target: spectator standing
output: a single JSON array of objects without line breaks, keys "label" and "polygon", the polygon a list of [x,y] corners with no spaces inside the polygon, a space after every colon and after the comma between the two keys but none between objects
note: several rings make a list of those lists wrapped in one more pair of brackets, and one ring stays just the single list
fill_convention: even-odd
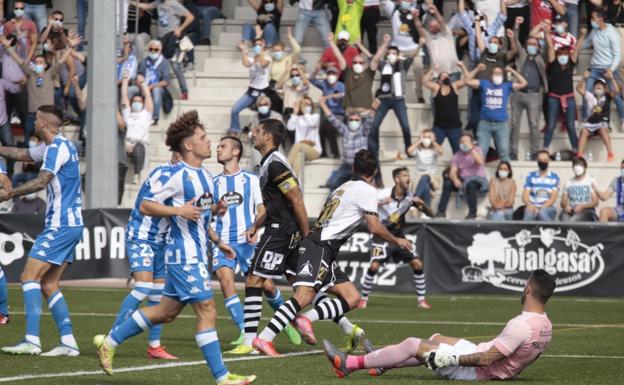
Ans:
[{"label": "spectator standing", "polygon": [[282,93],[284,102],[284,113],[283,113],[285,120],[288,120],[293,111],[297,110],[302,99],[307,93],[309,89],[309,80],[305,72],[305,67],[297,64],[295,64],[287,74],[287,76],[282,78],[277,85],[278,92]]},{"label": "spectator standing", "polygon": [[202,15],[201,19],[202,23],[201,38],[201,44],[211,45],[211,35],[212,21],[216,19],[223,18],[222,10],[223,0],[193,0]]},{"label": "spectator standing", "polygon": [[334,34],[330,33],[327,38],[329,46],[324,51],[320,59],[319,63],[325,67],[332,66],[340,67],[337,52],[344,58],[348,67],[352,66],[353,57],[360,55],[360,53],[356,47],[349,44],[350,36],[347,31],[341,31],[336,36],[338,41],[334,42]]},{"label": "spectator standing", "polygon": [[[24,17],[36,23],[38,32],[39,31],[44,29],[46,25],[48,17],[47,10],[48,0],[25,0],[22,2],[24,5]],[[17,4],[20,2],[15,2],[15,9],[17,9]]]},{"label": "spectator standing", "polygon": [[371,109],[373,102],[373,98],[372,87],[377,67],[375,63],[368,65],[364,56],[360,55],[355,56],[352,61],[352,66],[348,67],[345,59],[339,51],[335,50],[334,52],[338,60],[339,64],[338,68],[344,72],[345,94],[344,103],[346,114],[352,111],[361,112],[365,112]]},{"label": "spectator standing", "polygon": [[576,51],[578,31],[574,35],[568,31],[568,20],[566,16],[557,14],[554,19],[551,28],[551,25],[547,23],[543,23],[542,31],[546,38],[546,35],[550,34],[552,39],[555,50],[564,47],[568,48],[571,51]]},{"label": "spectator standing", "polygon": [[[621,0],[613,0],[607,2],[606,6],[608,19],[612,25],[616,28],[620,35],[620,43],[621,45],[620,52],[624,52],[624,2]],[[601,1],[602,6],[605,7],[605,3]]]},{"label": "spectator standing", "polygon": [[515,30],[516,26],[516,20],[519,16],[522,21],[518,26],[518,37],[520,41],[526,41],[529,34],[530,24],[530,16],[531,18],[529,3],[530,0],[508,0],[504,3],[507,9],[507,18],[504,25],[505,29]]},{"label": "spectator standing", "polygon": [[600,200],[605,201],[611,198],[615,193],[615,207],[603,207],[600,211],[600,222],[606,223],[611,221],[624,222],[624,159],[621,163],[619,171],[619,175],[612,180],[607,190],[603,192],[596,189],[596,192]]},{"label": "spectator standing", "polygon": [[553,20],[555,14],[565,15],[566,9],[565,4],[563,0],[530,0],[530,25],[531,29],[540,24],[545,20],[549,21]]},{"label": "spectator standing", "polygon": [[[324,80],[317,79],[318,71],[320,66],[318,66],[310,79],[311,83],[322,91],[322,100],[327,106],[334,117],[340,121],[344,120],[344,116],[345,112],[343,102],[345,91],[344,83],[338,80],[339,70],[333,66],[328,67],[325,71],[326,76]],[[322,151],[321,157],[327,157],[329,152],[327,151],[326,142],[328,141],[332,153],[335,159],[340,157],[338,148],[337,131],[329,121],[329,116],[324,113],[321,117],[320,136]]]},{"label": "spectator standing", "polygon": [[564,0],[565,11],[564,15],[559,14],[558,12],[555,16],[555,20],[559,16],[564,16],[566,20],[569,27],[569,30],[574,37],[578,36],[579,28],[579,0]]},{"label": "spectator standing", "polygon": [[[15,36],[17,44],[15,48],[19,57],[26,62],[30,61],[33,57],[37,48],[38,42],[38,32],[39,30],[33,21],[25,17],[25,3],[22,1],[16,1],[14,4],[14,11],[13,9],[14,18],[3,24],[3,33],[5,37],[9,37],[9,34]],[[47,15],[44,19],[42,29],[45,27]]]},{"label": "spectator standing", "polygon": [[84,43],[87,37],[86,34],[86,29],[88,13],[88,4],[89,0],[76,0],[77,29],[78,35],[82,37],[83,39],[79,45],[77,49],[80,52],[82,52],[84,48]]},{"label": "spectator standing", "polygon": [[64,27],[64,16],[63,11],[55,10],[48,19],[47,25],[45,27],[41,32],[41,34],[38,41],[42,44],[46,43],[47,40],[50,40],[52,44],[56,44],[57,40],[63,43],[66,43],[66,39],[69,31]]},{"label": "spectator standing", "polygon": [[360,25],[365,5],[365,0],[337,0],[339,12],[337,24],[335,30],[336,35],[343,30],[349,32],[350,38],[349,43],[355,43],[361,41],[361,29]]},{"label": "spectator standing", "polygon": [[303,39],[307,29],[310,24],[314,25],[323,40],[325,46],[326,48],[329,44],[327,37],[331,31],[328,17],[324,5],[324,0],[299,0],[299,11],[295,27],[294,35],[299,44],[303,44]]},{"label": "spectator standing", "polygon": [[538,152],[537,157],[538,170],[528,174],[525,181],[522,201],[525,204],[523,220],[551,221],[555,219],[557,210],[554,205],[557,199],[559,190],[560,180],[559,176],[554,172],[549,170],[550,155],[547,151],[543,150]]},{"label": "spectator standing", "polygon": [[[482,53],[490,43],[495,44],[499,47],[502,46],[499,37],[495,34],[503,26],[507,19],[507,9],[505,5],[505,0],[501,0],[500,8],[500,12],[496,15],[495,19],[488,23],[484,15],[480,14],[475,15],[473,20],[465,6],[465,0],[459,0],[458,6],[459,10],[458,14],[460,22],[468,37],[468,50],[471,67],[474,67],[480,60]],[[495,54],[499,53],[497,48]]]},{"label": "spectator standing", "polygon": [[[128,41],[132,43],[134,47],[134,55],[139,62],[143,60],[147,55],[147,48],[151,38],[151,29],[152,11],[142,10],[130,5],[128,10],[127,25],[128,30],[127,37]],[[148,2],[150,0],[140,0],[144,3]]]},{"label": "spectator standing", "polygon": [[[6,79],[0,78],[0,142],[3,146],[14,147],[14,140],[10,122],[10,117],[7,113],[6,102],[6,94],[9,93],[15,94],[21,91],[21,85],[17,83],[13,83]],[[14,161],[10,160],[7,160],[6,170],[9,175],[13,175],[13,169]]]},{"label": "spectator standing", "polygon": [[[6,92],[5,95],[7,117],[10,119],[14,111],[22,124],[25,124],[27,118],[28,108],[28,97],[26,87],[22,87],[16,93]],[[2,64],[2,78],[6,81],[13,83],[17,83],[23,86],[26,84],[27,80],[22,71],[19,65],[2,45],[0,45]],[[6,38],[11,42],[11,47],[16,47],[17,43],[17,39],[14,35],[10,35]]]},{"label": "spectator standing", "polygon": [[248,41],[253,41],[255,38],[262,37],[265,42],[267,47],[270,47],[279,40],[279,31],[284,4],[284,0],[247,0],[249,4],[257,14],[255,28],[249,24],[245,23],[242,30],[243,40]]},{"label": "spectator standing", "polygon": [[509,162],[501,161],[498,166],[495,174],[495,178],[490,179],[488,195],[491,207],[488,219],[498,221],[512,220],[513,216],[513,207],[515,199],[516,189],[517,189],[511,166]]},{"label": "spectator standing", "polygon": [[268,96],[271,98],[272,105],[272,109],[280,113],[283,111],[283,101],[277,92],[277,83],[283,79],[287,78],[293,66],[297,64],[301,50],[299,43],[293,38],[291,26],[287,28],[287,38],[292,50],[291,52],[285,52],[285,44],[281,41],[276,42],[271,48],[272,61],[270,68],[270,79]]},{"label": "spectator standing", "polygon": [[160,113],[164,94],[167,90],[170,80],[170,69],[169,62],[162,54],[162,43],[157,40],[152,40],[148,45],[148,56],[139,64],[138,73],[143,75],[151,92],[154,108],[152,116],[152,125],[157,125],[160,117]]},{"label": "spectator standing", "polygon": [[295,132],[295,138],[294,143],[288,154],[288,160],[297,176],[301,179],[303,170],[302,158],[307,161],[318,159],[320,157],[321,149],[319,133],[320,115],[315,111],[312,99],[308,97],[303,97],[287,123],[287,130]]},{"label": "spectator standing", "polygon": [[378,29],[377,24],[380,20],[381,16],[380,5],[380,0],[364,0],[364,10],[360,22],[361,38],[363,42],[365,35],[368,41],[368,48],[370,52],[377,52],[377,37]]},{"label": "spectator standing", "polygon": [[422,200],[428,208],[430,207],[432,198],[431,191],[439,188],[441,184],[438,167],[438,157],[443,154],[443,149],[436,141],[434,131],[430,129],[423,130],[417,143],[413,144],[407,151],[409,155],[415,159],[416,163],[416,173],[419,178],[415,190],[414,195]]},{"label": "spectator standing", "polygon": [[571,221],[575,222],[584,221],[593,221],[597,218],[595,210],[599,201],[598,195],[595,191],[596,187],[595,181],[591,177],[587,175],[587,162],[583,157],[578,157],[572,160],[572,167],[574,176],[564,183],[562,190],[561,206],[562,210],[559,217],[561,221]]}]

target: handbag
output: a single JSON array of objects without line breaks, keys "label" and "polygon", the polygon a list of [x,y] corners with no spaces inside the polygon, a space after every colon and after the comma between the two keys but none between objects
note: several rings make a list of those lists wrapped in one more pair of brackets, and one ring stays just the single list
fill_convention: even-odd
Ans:
[{"label": "handbag", "polygon": [[178,46],[181,52],[186,52],[190,51],[194,49],[194,46],[192,42],[188,36],[183,36],[178,42]]}]

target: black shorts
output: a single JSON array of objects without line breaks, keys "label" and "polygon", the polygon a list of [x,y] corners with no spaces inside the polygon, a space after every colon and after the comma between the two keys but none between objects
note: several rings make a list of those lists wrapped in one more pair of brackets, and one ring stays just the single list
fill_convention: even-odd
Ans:
[{"label": "black shorts", "polygon": [[284,233],[283,229],[274,229],[266,226],[265,231],[256,247],[250,270],[251,274],[269,279],[275,279],[282,278],[284,274],[295,275],[297,266],[298,250],[300,239],[299,232],[289,235]]},{"label": "black shorts", "polygon": [[349,278],[340,268],[336,260],[336,256],[334,250],[328,245],[320,244],[306,237],[301,243],[299,250],[299,255],[297,273],[293,287],[300,286],[304,286],[313,287],[316,292],[324,291],[335,285],[348,282]]},{"label": "black shorts", "polygon": [[377,262],[383,265],[388,262],[391,257],[396,262],[410,263],[414,259],[418,258],[418,255],[414,252],[408,251],[396,245],[386,241],[375,238],[372,238],[370,247],[371,253],[370,258],[372,262]]}]

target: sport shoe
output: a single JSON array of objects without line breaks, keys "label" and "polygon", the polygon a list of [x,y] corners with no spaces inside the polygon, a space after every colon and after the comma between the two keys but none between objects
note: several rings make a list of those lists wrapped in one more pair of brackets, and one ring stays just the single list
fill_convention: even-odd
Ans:
[{"label": "sport shoe", "polygon": [[226,354],[243,355],[255,355],[259,354],[259,352],[255,350],[252,346],[241,344],[240,345],[233,349],[225,352]]},{"label": "sport shoe", "polygon": [[180,95],[180,100],[188,100],[188,92],[182,92]]},{"label": "sport shoe", "polygon": [[[367,339],[365,339],[363,344],[365,352],[368,354],[373,352],[376,350],[373,345],[371,341]],[[369,375],[373,376],[374,377],[381,376],[385,371],[385,369],[381,368],[372,368],[368,370]]]},{"label": "sport shoe", "polygon": [[346,345],[345,348],[346,352],[349,353],[353,352],[359,345],[365,337],[365,331],[359,326],[354,324],[352,332],[349,335],[345,336]]},{"label": "sport shoe", "polygon": [[218,385],[245,385],[250,384],[256,380],[257,376],[256,375],[244,376],[238,375],[231,373],[227,373],[229,374],[217,382]]},{"label": "sport shoe", "polygon": [[179,358],[167,352],[165,346],[160,346],[156,348],[154,348],[150,346],[148,346],[147,353],[148,358],[156,359],[171,360],[176,360]]},{"label": "sport shoe", "polygon": [[75,357],[80,355],[80,351],[79,351],[78,347],[72,347],[62,344],[45,353],[41,354],[41,356],[50,357],[56,357],[60,356]]},{"label": "sport shoe", "polygon": [[358,307],[363,309],[367,307],[367,305],[368,299],[363,297],[362,297],[359,302]]},{"label": "sport shoe", "polygon": [[238,346],[243,344],[244,342],[244,331],[241,331],[239,337],[235,340],[231,342],[230,341],[230,345]]},{"label": "sport shoe", "polygon": [[300,345],[302,341],[301,335],[299,333],[291,324],[287,325],[284,331],[288,338],[290,342],[294,345]]},{"label": "sport shoe", "polygon": [[7,325],[10,321],[10,319],[9,315],[1,314],[0,315],[0,327],[3,326]]},{"label": "sport shoe", "polygon": [[4,347],[0,350],[4,353],[16,355],[38,355],[42,353],[41,347],[29,342],[25,340],[21,340],[17,345],[8,347]]},{"label": "sport shoe", "polygon": [[106,335],[96,335],[93,339],[93,343],[96,348],[96,351],[102,368],[107,375],[113,375],[113,360],[115,352],[115,348],[111,347],[106,341]]},{"label": "sport shoe", "polygon": [[426,309],[431,309],[431,305],[425,300],[427,299],[421,299],[423,300],[419,300],[418,303],[417,307],[419,308]]},{"label": "sport shoe", "polygon": [[295,326],[301,335],[301,336],[306,343],[310,345],[316,345],[317,341],[314,334],[311,321],[307,317],[299,315],[294,319]]},{"label": "sport shoe", "polygon": [[324,352],[327,358],[330,362],[333,367],[336,374],[340,379],[346,376],[352,372],[347,369],[346,363],[347,359],[347,355],[339,350],[334,346],[327,340],[323,340]]},{"label": "sport shoe", "polygon": [[269,356],[276,357],[281,355],[276,351],[276,350],[273,344],[273,342],[263,340],[258,337],[255,337],[252,343],[253,348],[257,350],[261,353]]}]

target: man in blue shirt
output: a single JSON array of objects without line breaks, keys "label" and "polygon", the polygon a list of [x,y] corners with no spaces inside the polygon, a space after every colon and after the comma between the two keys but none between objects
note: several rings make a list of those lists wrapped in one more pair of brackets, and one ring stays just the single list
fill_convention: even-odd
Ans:
[{"label": "man in blue shirt", "polygon": [[[311,83],[322,91],[322,98],[326,101],[327,105],[334,116],[339,120],[343,120],[345,111],[343,104],[343,100],[345,92],[345,84],[338,79],[340,73],[335,66],[329,66],[325,71],[327,75],[325,80],[316,79],[317,71],[314,72],[311,77]],[[329,118],[327,114],[323,114],[320,129],[320,137],[322,149],[322,157],[327,155],[325,140],[327,139],[330,145],[332,154],[336,159],[340,157],[338,146],[336,131],[329,122]]]},{"label": "man in blue shirt", "polygon": [[545,150],[537,152],[537,162],[539,170],[528,174],[525,182],[523,196],[523,202],[525,205],[524,220],[551,221],[555,219],[557,211],[554,205],[558,196],[560,180],[559,176],[554,172],[548,170],[550,159],[550,154]]}]

